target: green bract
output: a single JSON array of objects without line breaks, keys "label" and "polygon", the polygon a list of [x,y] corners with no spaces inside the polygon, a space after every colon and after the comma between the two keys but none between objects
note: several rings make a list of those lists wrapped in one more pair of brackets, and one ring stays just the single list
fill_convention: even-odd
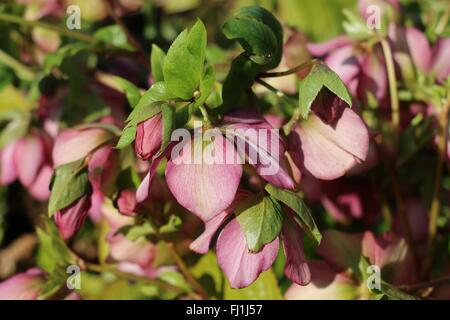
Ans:
[{"label": "green bract", "polygon": [[300,82],[299,91],[299,106],[301,114],[304,118],[307,118],[313,102],[323,87],[327,88],[337,96],[346,102],[350,107],[352,104],[351,98],[345,85],[336,73],[322,63],[314,65],[308,75]]}]

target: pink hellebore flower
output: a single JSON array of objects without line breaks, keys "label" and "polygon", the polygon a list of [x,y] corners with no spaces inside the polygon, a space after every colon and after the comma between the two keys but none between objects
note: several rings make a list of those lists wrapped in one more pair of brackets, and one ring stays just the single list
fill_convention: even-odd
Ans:
[{"label": "pink hellebore flower", "polygon": [[18,178],[21,183],[30,193],[36,199],[42,201],[47,200],[50,194],[49,185],[52,173],[52,165],[50,156],[52,145],[51,138],[43,131],[32,128],[31,133],[5,146],[0,152],[0,182],[2,185],[11,183]]},{"label": "pink hellebore flower", "polygon": [[[232,288],[243,288],[248,286],[256,280],[259,274],[270,268],[274,262],[278,254],[279,246],[279,239],[278,237],[271,242],[265,245],[259,252],[255,253],[250,252],[248,248],[245,236],[241,229],[239,223],[235,217],[227,223],[229,217],[233,215],[233,211],[237,203],[247,195],[244,193],[238,193],[235,203],[229,208],[205,223],[205,230],[197,239],[190,244],[190,249],[198,253],[204,254],[208,252],[212,240],[221,226],[225,225],[218,235],[216,246],[216,251],[219,265],[225,273]],[[289,217],[287,222],[283,226],[281,237],[283,243],[286,256],[285,273],[288,278],[301,285],[306,285],[310,280],[310,272],[303,251],[303,234],[301,229],[297,226],[293,220]]]},{"label": "pink hellebore flower", "polygon": [[290,151],[293,160],[300,170],[305,170],[310,173],[316,178],[324,180],[332,180],[341,177],[356,164],[365,161],[368,152],[369,137],[367,128],[363,121],[352,109],[348,108],[342,100],[335,96],[330,91],[326,90],[322,93],[323,99],[317,98],[312,107],[312,111],[307,120],[303,121],[293,129],[289,137]]},{"label": "pink hellebore flower", "polygon": [[319,255],[323,257],[325,261],[314,261],[309,263],[312,275],[312,282],[306,286],[300,286],[293,284],[284,295],[288,299],[366,299],[371,297],[372,293],[368,290],[363,290],[367,285],[360,283],[361,279],[355,279],[349,270],[358,266],[361,256],[366,257],[371,265],[377,265],[381,270],[382,279],[396,285],[404,285],[413,283],[417,280],[413,262],[407,246],[405,240],[397,237],[391,233],[387,233],[376,236],[370,231],[359,234],[348,234],[334,230],[329,230],[325,232],[318,251]]},{"label": "pink hellebore flower", "polygon": [[57,137],[54,145],[52,157],[53,156],[54,167],[58,167],[58,166],[79,160],[85,157],[100,146],[111,140],[112,136],[111,132],[101,128],[74,128],[62,131]]},{"label": "pink hellebore flower", "polygon": [[0,283],[0,300],[37,300],[43,288],[46,283],[45,274],[41,270],[37,268],[33,268],[23,273],[17,274],[6,280]]},{"label": "pink hellebore flower", "polygon": [[135,145],[135,151],[142,159],[147,160],[151,159],[159,150],[161,146],[162,140],[162,114],[158,114],[140,123],[137,128],[136,138]]},{"label": "pink hellebore flower", "polygon": [[[173,195],[182,206],[198,215],[204,221],[209,221],[230,206],[234,199],[242,174],[242,166],[240,160],[244,158],[253,165],[260,176],[267,181],[279,187],[293,189],[295,186],[284,159],[285,150],[283,142],[277,132],[256,112],[242,109],[225,117],[222,129],[226,130],[226,137],[221,133],[220,129],[215,128],[214,140],[206,144],[199,139],[187,142],[180,153],[169,161],[166,168],[166,177],[167,183]],[[197,147],[203,142],[203,160],[205,154],[214,155],[213,164],[202,160],[199,164],[192,161],[183,161],[199,148]],[[266,169],[273,167],[274,172],[267,173]],[[266,133],[260,140],[259,133]],[[277,148],[273,147],[276,141]]]},{"label": "pink hellebore flower", "polygon": [[388,90],[387,76],[383,56],[380,47],[374,47],[373,52],[365,52],[357,47],[357,43],[354,43],[348,36],[343,35],[332,39],[322,43],[308,45],[309,52],[316,57],[324,57],[324,61],[332,70],[336,72],[349,89],[351,94],[358,97],[363,101],[367,101],[369,92],[374,97],[382,104],[383,104],[387,97],[387,88]]},{"label": "pink hellebore flower", "polygon": [[450,54],[450,38],[439,38],[432,47],[423,33],[419,30],[413,27],[409,27],[403,28],[392,25],[389,31],[389,36],[392,43],[394,53],[393,53],[395,61],[399,65],[404,77],[408,80],[414,77],[414,68],[422,73],[435,76],[437,80],[441,82],[445,81],[450,74],[450,61],[448,58]]},{"label": "pink hellebore flower", "polygon": [[56,224],[63,239],[67,240],[76,234],[83,224],[87,216],[89,208],[91,207],[91,200],[89,195],[85,195],[78,199],[74,203],[67,207],[55,213],[54,218]]}]

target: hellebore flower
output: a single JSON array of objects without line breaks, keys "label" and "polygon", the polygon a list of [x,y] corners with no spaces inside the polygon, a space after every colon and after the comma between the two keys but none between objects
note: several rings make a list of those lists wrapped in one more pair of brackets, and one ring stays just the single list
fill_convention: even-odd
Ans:
[{"label": "hellebore flower", "polygon": [[23,273],[17,274],[6,280],[0,283],[0,300],[37,300],[44,287],[46,283],[45,275],[39,268],[33,268]]},{"label": "hellebore flower", "polygon": [[448,58],[450,54],[450,38],[439,38],[432,48],[425,35],[419,30],[413,27],[402,28],[392,25],[389,30],[389,35],[393,48],[394,61],[399,65],[402,74],[406,81],[414,79],[414,69],[424,74],[433,76],[440,82],[445,81],[450,74],[450,62]]},{"label": "hellebore flower", "polygon": [[55,213],[54,218],[56,224],[63,239],[66,240],[70,239],[80,229],[84,222],[87,216],[89,210],[91,206],[91,201],[89,195],[85,195],[78,199],[71,205]]},{"label": "hellebore flower", "polygon": [[[277,257],[279,246],[279,237],[276,237],[272,242],[265,244],[259,252],[250,252],[246,240],[245,236],[237,219],[234,217],[228,222],[228,218],[233,215],[234,209],[239,202],[249,195],[243,192],[238,192],[235,202],[229,208],[205,223],[205,228],[203,233],[195,240],[190,245],[190,249],[198,253],[204,254],[208,252],[212,240],[219,229],[225,225],[218,235],[216,246],[216,252],[219,265],[225,273],[232,288],[243,288],[248,286],[256,280],[260,273],[265,271],[271,267]],[[310,272],[303,251],[303,235],[302,231],[291,218],[291,214],[288,210],[287,218],[283,226],[280,236],[283,242],[284,249],[286,256],[285,273],[287,277],[296,283],[304,285],[310,282]]]},{"label": "hellebore flower", "polygon": [[300,286],[293,284],[286,293],[286,299],[309,299],[313,298],[328,299],[367,299],[374,295],[368,290],[360,290],[366,288],[366,284],[361,282],[365,278],[354,277],[359,272],[351,269],[357,268],[362,256],[367,258],[370,265],[375,265],[380,268],[382,279],[394,285],[404,285],[414,283],[417,279],[412,257],[404,239],[398,237],[391,233],[376,235],[369,231],[359,234],[348,234],[333,230],[328,230],[324,234],[318,253],[325,261],[313,261],[309,263],[312,275],[312,282],[306,286]]},{"label": "hellebore flower", "polygon": [[329,214],[335,219],[343,223],[348,223],[353,219],[362,220],[365,226],[374,226],[380,216],[381,211],[380,202],[377,196],[377,192],[373,188],[362,183],[358,179],[343,178],[332,181],[324,181],[318,180],[308,175],[304,175],[302,181],[301,187],[305,194],[305,198],[311,202],[320,201]]},{"label": "hellebore flower", "polygon": [[354,111],[347,107],[341,99],[335,96],[330,91],[326,90],[318,94],[323,96],[318,97],[313,104],[311,112],[307,120],[303,121],[293,129],[289,137],[290,153],[294,162],[300,170],[305,170],[318,179],[327,180],[332,180],[341,177],[356,164],[364,161],[368,153],[369,139],[368,131],[363,121]]},{"label": "hellebore flower", "polygon": [[308,45],[308,50],[316,57],[325,57],[324,61],[329,68],[336,72],[349,89],[350,92],[353,96],[358,97],[363,101],[367,102],[369,94],[377,99],[382,105],[387,97],[387,77],[384,60],[381,49],[376,45],[371,52],[365,52],[358,48],[358,44],[354,42],[347,36],[340,36],[322,43]]},{"label": "hellebore flower", "polygon": [[151,159],[159,150],[161,146],[162,140],[162,114],[158,114],[140,123],[137,128],[136,138],[135,145],[135,151],[142,159],[147,160]]},{"label": "hellebore flower", "polygon": [[11,183],[18,178],[22,185],[28,190],[32,197],[38,200],[43,201],[47,200],[50,194],[49,185],[52,173],[52,165],[50,156],[52,144],[51,138],[42,130],[32,129],[28,135],[6,145],[0,153],[0,182],[2,185]]},{"label": "hellebore flower", "polygon": [[[225,210],[233,202],[242,174],[242,165],[244,158],[252,165],[263,179],[281,188],[294,188],[294,183],[287,168],[284,158],[285,148],[279,135],[263,118],[254,112],[247,110],[240,110],[225,117],[221,128],[215,128],[207,133],[212,135],[210,141],[202,141],[203,138],[197,139],[194,133],[194,141],[185,141],[184,145],[173,147],[182,152],[174,155],[174,151],[166,167],[166,178],[169,188],[176,199],[182,206],[198,215],[204,221],[208,221]],[[222,131],[226,131],[226,136],[223,135]],[[195,161],[198,154],[199,161]],[[207,157],[210,161],[205,161]]]},{"label": "hellebore flower", "polygon": [[79,160],[85,157],[97,148],[108,141],[112,139],[112,133],[107,130],[99,128],[80,128],[76,129],[68,129],[61,132],[56,138],[52,154],[53,158],[54,166],[55,167]]},{"label": "hellebore flower", "polygon": [[116,201],[117,202],[117,206],[120,213],[128,216],[132,216],[136,215],[136,194],[135,190],[127,189],[123,190],[121,190],[118,197]]}]

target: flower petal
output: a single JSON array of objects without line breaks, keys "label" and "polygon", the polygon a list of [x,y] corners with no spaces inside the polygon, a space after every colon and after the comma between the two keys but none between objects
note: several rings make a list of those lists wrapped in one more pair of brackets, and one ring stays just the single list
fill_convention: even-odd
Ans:
[{"label": "flower petal", "polygon": [[83,196],[75,202],[70,206],[57,212],[54,216],[55,222],[57,226],[62,237],[66,240],[70,238],[80,229],[86,218],[91,202],[89,196]]},{"label": "flower petal", "polygon": [[321,43],[312,43],[307,45],[308,50],[315,56],[323,56],[339,48],[350,45],[351,41],[349,37],[342,35]]},{"label": "flower petal", "polygon": [[286,276],[294,282],[300,285],[307,285],[311,280],[311,275],[303,249],[303,232],[295,223],[291,218],[283,224],[282,237],[286,259],[284,272]]},{"label": "flower petal", "polygon": [[30,186],[28,190],[33,197],[37,200],[41,201],[45,201],[49,199],[50,195],[50,188],[49,188],[52,175],[53,175],[53,170],[51,166],[47,165],[42,167],[33,183]]},{"label": "flower petal", "polygon": [[246,287],[255,281],[260,274],[270,268],[278,255],[279,242],[278,238],[271,242],[265,245],[261,251],[257,253],[250,253],[243,233],[237,219],[233,219],[227,224],[218,237],[216,249],[218,261],[219,265],[225,273],[229,281],[232,288],[242,288]]},{"label": "flower petal", "polygon": [[34,268],[29,270],[26,272],[17,274],[6,280],[0,283],[0,300],[34,300],[38,299],[40,293],[43,289],[45,285],[45,275],[40,269]]},{"label": "flower petal", "polygon": [[14,142],[5,146],[0,152],[0,185],[6,185],[13,182],[17,178],[17,174],[14,162],[14,156],[15,144]]},{"label": "flower petal", "polygon": [[349,108],[344,108],[340,118],[336,119],[334,123],[326,124],[315,114],[311,113],[307,121],[304,122],[293,131],[290,137],[290,147],[293,160],[299,168],[303,168],[310,172],[315,178],[326,180],[330,180],[338,178],[343,175],[357,163],[364,161],[367,155],[369,141],[368,130],[360,117],[353,111]]},{"label": "flower petal", "polygon": [[[211,164],[204,159],[200,159],[199,163],[195,163],[186,158],[192,155],[192,151],[197,152],[194,143],[189,143],[184,146],[181,154],[169,161],[166,168],[166,178],[169,188],[176,199],[182,206],[198,215],[202,220],[207,221],[219,214],[231,205],[235,197],[242,173],[242,166],[234,161],[231,164],[227,159],[237,159],[237,155],[233,145],[226,139],[220,135],[216,135],[213,141],[203,148],[203,153],[214,154],[215,160],[221,160]],[[200,140],[197,144],[202,144]]]},{"label": "flower petal", "polygon": [[68,129],[60,133],[56,139],[52,154],[55,167],[81,159],[87,156],[92,151],[107,141],[112,137],[111,133],[106,130],[98,128],[91,128],[87,129]]}]

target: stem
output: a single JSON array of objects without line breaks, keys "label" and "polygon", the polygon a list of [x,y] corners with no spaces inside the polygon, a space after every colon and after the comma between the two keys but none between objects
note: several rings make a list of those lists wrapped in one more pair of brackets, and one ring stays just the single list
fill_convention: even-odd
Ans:
[{"label": "stem", "polygon": [[436,168],[433,194],[430,212],[430,216],[428,230],[427,252],[428,254],[425,260],[423,271],[423,275],[426,276],[430,271],[433,259],[433,247],[436,239],[437,231],[437,222],[440,210],[440,187],[446,153],[446,147],[448,139],[449,113],[450,101],[447,101],[439,116],[439,129],[438,136],[439,140],[438,145],[438,156]]},{"label": "stem", "polygon": [[2,50],[0,48],[0,63],[4,64],[12,69],[16,72],[18,76],[24,80],[31,80],[35,77],[35,73],[32,70],[32,69],[22,63]]},{"label": "stem", "polygon": [[[184,290],[180,288],[163,281],[157,279],[153,279],[146,277],[124,272],[117,270],[114,266],[108,265],[101,265],[90,263],[85,262],[84,265],[87,270],[101,273],[106,272],[111,273],[119,277],[134,281],[144,282],[158,287],[162,289],[176,293],[181,294],[185,292]],[[187,293],[192,298],[198,298],[191,294]]]},{"label": "stem", "polygon": [[211,121],[210,121],[208,113],[205,106],[201,105],[203,106],[199,106],[199,109],[203,117],[203,120],[207,123],[211,123]]},{"label": "stem", "polygon": [[201,297],[202,298],[206,300],[208,299],[208,295],[200,284],[193,276],[190,272],[188,268],[182,259],[179,255],[173,243],[168,241],[166,241],[168,248],[170,253],[174,259],[176,264],[188,282],[192,287]]},{"label": "stem", "polygon": [[17,24],[32,27],[38,27],[54,31],[62,35],[75,39],[86,42],[93,43],[97,42],[97,40],[94,36],[76,31],[67,29],[67,28],[47,23],[39,21],[26,20],[21,17],[4,13],[0,13],[0,21],[3,21]]},{"label": "stem", "polygon": [[291,69],[285,71],[279,72],[265,72],[260,74],[259,76],[260,78],[277,77],[281,77],[293,74],[298,72],[309,67],[311,67],[316,64],[323,63],[319,60],[317,59],[313,59],[311,60],[303,63]]},{"label": "stem", "polygon": [[294,107],[294,112],[291,118],[288,123],[286,123],[283,127],[283,131],[284,131],[286,135],[290,132],[293,126],[300,118],[301,114],[300,110],[297,105],[298,104],[293,103],[293,101],[281,91],[272,86],[268,83],[263,80],[258,78],[258,79],[254,80],[259,84],[263,86],[270,91],[274,93],[279,97],[281,98]]},{"label": "stem", "polygon": [[394,127],[398,130],[400,123],[400,111],[398,95],[397,81],[395,73],[395,70],[393,58],[392,51],[387,40],[383,38],[380,41],[386,64],[390,94],[390,98],[392,113],[392,120]]}]

